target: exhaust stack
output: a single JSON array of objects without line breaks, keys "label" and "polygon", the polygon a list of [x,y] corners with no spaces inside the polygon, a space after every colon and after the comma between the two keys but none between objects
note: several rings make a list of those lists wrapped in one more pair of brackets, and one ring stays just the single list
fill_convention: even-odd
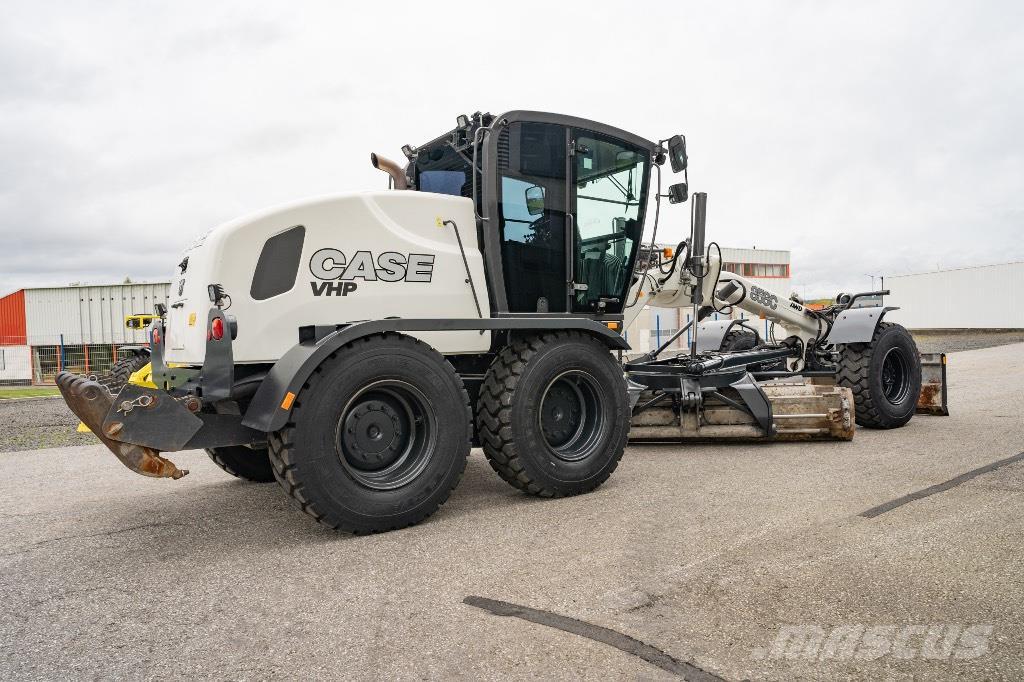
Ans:
[{"label": "exhaust stack", "polygon": [[387,173],[391,178],[394,184],[395,189],[404,190],[408,188],[408,185],[404,170],[395,162],[391,160],[371,152],[371,163],[374,167]]}]

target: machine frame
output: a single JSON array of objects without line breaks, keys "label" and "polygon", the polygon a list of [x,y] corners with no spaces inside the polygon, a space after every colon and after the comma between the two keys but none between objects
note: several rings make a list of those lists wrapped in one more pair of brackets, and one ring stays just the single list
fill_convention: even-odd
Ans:
[{"label": "machine frame", "polygon": [[[420,154],[468,171],[457,191],[472,202],[479,254],[468,253],[457,221],[427,212],[451,211],[468,223],[470,203],[448,197],[388,198],[413,209],[392,218],[369,196],[341,195],[343,209],[327,218],[354,216],[356,207],[373,217],[377,242],[434,243],[446,259],[443,287],[429,278],[415,280],[421,303],[445,303],[430,312],[451,317],[391,317],[372,294],[351,308],[342,300],[281,298],[266,308],[248,307],[249,320],[231,314],[231,293],[242,299],[238,275],[231,291],[209,277],[225,275],[224,260],[242,274],[258,241],[244,238],[285,222],[294,226],[294,212],[331,204],[335,197],[303,202],[225,225],[180,264],[178,295],[182,296],[189,270],[188,355],[170,356],[167,345],[168,320],[185,321],[184,300],[173,304],[175,319],[160,308],[150,327],[153,387],[130,384],[112,387],[64,372],[56,380],[69,407],[128,468],[146,476],[178,478],[186,474],[160,453],[202,447],[228,472],[252,465],[251,480],[277,480],[305,511],[333,527],[368,533],[417,522],[439,507],[457,481],[458,457],[464,461],[470,442],[481,445],[496,471],[513,486],[544,497],[591,491],[611,474],[623,453],[632,418],[659,417],[640,425],[651,438],[698,435],[769,439],[778,437],[850,439],[853,433],[853,395],[848,387],[815,387],[807,376],[836,376],[838,346],[871,343],[888,309],[852,310],[853,297],[842,295],[826,313],[815,312],[721,269],[721,259],[704,246],[706,194],[694,194],[690,236],[671,261],[637,269],[649,201],[654,197],[653,245],[663,196],[676,204],[689,198],[683,182],[662,193],[660,166],[670,159],[674,172],[686,171],[685,139],[678,135],[657,143],[600,122],[543,112],[511,111],[496,117],[481,113],[459,117],[457,128],[418,149],[405,145],[406,167],[373,155],[374,166],[387,172],[395,189],[421,191]],[[564,126],[565,161],[564,182],[564,311],[548,312],[545,297],[537,297],[536,311],[509,305],[500,219],[499,137],[503,128],[529,123]],[[305,428],[323,443],[332,428],[335,452],[313,452],[350,468],[349,450],[360,450],[365,465],[368,439],[410,437],[402,449],[373,451],[402,459],[422,445],[427,464],[452,460],[441,485],[412,477],[413,496],[430,502],[411,512],[405,500],[357,486],[350,491],[369,511],[384,503],[391,512],[355,511],[333,502],[332,491],[320,490],[317,511],[306,498],[323,468],[313,466],[299,483],[292,457]],[[764,315],[786,330],[783,340],[736,352],[720,348],[731,323],[695,331],[689,352],[666,357],[667,345],[620,365],[611,354],[630,350],[621,332],[646,304],[692,307],[695,326],[729,305]],[[595,235],[599,247],[585,249],[572,187],[628,170],[623,206],[637,205],[636,218],[613,217],[613,233]],[[412,374],[399,381],[391,375],[362,387],[344,383],[370,367],[345,365],[373,343],[383,366],[399,356],[419,359],[387,371],[399,373],[418,363],[447,407],[450,429],[431,426],[438,418]],[[308,247],[345,256],[329,242],[334,223],[316,213],[320,237]],[[489,313],[485,313],[473,274],[482,257]],[[597,298],[576,270],[577,260],[597,275]],[[266,355],[242,355],[248,341],[269,338]],[[580,172],[573,158],[580,154],[597,164],[593,175]],[[581,148],[572,131],[593,132],[596,141],[590,149]],[[453,230],[457,246],[428,236],[435,228]],[[628,259],[609,253],[623,239],[632,240]],[[416,299],[386,298],[403,311],[416,310]],[[772,403],[788,399],[796,409],[778,415]],[[632,190],[639,160],[645,160],[637,197]],[[371,313],[371,319],[346,319],[345,309]],[[353,392],[323,403],[333,387]],[[469,336],[470,345],[456,346],[453,331]],[[247,337],[235,344],[240,329],[264,330]],[[205,288],[210,302],[194,300],[198,286]],[[430,454],[441,439],[449,452]],[[597,152],[606,140],[624,145]],[[300,242],[294,256],[299,264],[306,244]],[[779,429],[778,419],[791,419],[792,428]],[[458,421],[465,408],[472,424]],[[333,479],[344,486],[360,478]],[[230,253],[228,237],[241,243]],[[609,216],[598,211],[593,225]],[[601,153],[613,163],[599,166]]]}]

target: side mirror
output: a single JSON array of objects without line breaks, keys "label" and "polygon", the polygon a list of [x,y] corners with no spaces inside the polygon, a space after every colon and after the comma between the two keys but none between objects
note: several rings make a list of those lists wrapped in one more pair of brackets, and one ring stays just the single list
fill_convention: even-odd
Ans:
[{"label": "side mirror", "polygon": [[545,189],[541,186],[535,185],[525,189],[525,199],[527,208],[529,215],[539,215],[544,212],[545,204]]},{"label": "side mirror", "polygon": [[675,135],[669,139],[668,145],[669,151],[669,157],[672,169],[675,174],[686,170],[688,162],[685,137],[680,135]]},{"label": "side mirror", "polygon": [[669,200],[670,204],[676,204],[686,202],[688,198],[688,187],[686,183],[673,184],[668,188],[669,192]]}]

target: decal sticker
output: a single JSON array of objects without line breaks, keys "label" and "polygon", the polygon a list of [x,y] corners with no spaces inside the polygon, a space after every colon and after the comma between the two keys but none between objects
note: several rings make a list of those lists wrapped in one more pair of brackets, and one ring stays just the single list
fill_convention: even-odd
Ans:
[{"label": "decal sticker", "polygon": [[778,303],[779,299],[777,295],[771,293],[755,285],[751,285],[750,289],[749,298],[754,302],[764,307],[774,310],[778,309]]},{"label": "decal sticker", "polygon": [[404,254],[392,251],[383,252],[376,256],[370,251],[357,251],[349,257],[342,251],[332,248],[322,248],[314,253],[309,262],[309,272],[317,281],[310,281],[313,296],[347,296],[357,291],[358,281],[407,282],[431,283],[435,258],[435,254]]}]

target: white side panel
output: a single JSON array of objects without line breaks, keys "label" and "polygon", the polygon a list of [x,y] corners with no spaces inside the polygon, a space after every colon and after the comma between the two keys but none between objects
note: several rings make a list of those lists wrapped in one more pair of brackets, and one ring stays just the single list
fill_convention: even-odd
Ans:
[{"label": "white side panel", "polygon": [[884,286],[892,291],[885,299],[885,305],[899,306],[900,310],[888,312],[886,319],[914,329],[999,328],[1024,328],[1024,305],[1019,304],[1024,295],[1024,262],[886,277]]},{"label": "white side panel", "polygon": [[[210,307],[206,286],[220,283],[231,298],[228,314],[237,317],[238,335],[232,347],[236,363],[274,362],[298,341],[297,328],[308,325],[327,325],[389,317],[420,318],[477,318],[477,314],[455,233],[449,225],[438,226],[438,219],[457,222],[484,317],[490,316],[481,252],[478,248],[472,202],[465,198],[410,191],[386,191],[323,197],[290,204],[220,226],[203,237],[185,251],[189,261],[186,273],[173,280],[168,321],[167,361],[200,365],[205,353],[207,315]],[[256,266],[267,239],[301,224],[306,232],[293,289],[265,300],[254,300],[250,293]],[[490,335],[468,331],[415,334],[443,353],[483,352],[489,347]],[[381,268],[381,255],[390,252],[402,262],[421,262],[420,267],[403,266],[401,279]],[[340,252],[341,258],[324,260],[324,248]],[[369,268],[355,267],[358,261],[367,261]]]},{"label": "white side panel", "polygon": [[30,346],[25,345],[21,346],[0,346],[0,382],[19,382],[30,381],[32,377],[30,353]]},{"label": "white side panel", "polygon": [[169,287],[167,283],[142,284],[65,287],[25,290],[25,302],[27,335],[37,343],[56,343],[62,334],[66,344],[141,344],[146,342],[146,331],[125,329],[124,316],[131,314],[153,313],[154,303],[167,303]]},{"label": "white side panel", "polygon": [[26,289],[25,295],[26,333],[31,343],[55,343],[63,333],[65,343],[74,344],[82,343],[82,324],[79,298],[80,294],[78,287],[46,289]]}]

